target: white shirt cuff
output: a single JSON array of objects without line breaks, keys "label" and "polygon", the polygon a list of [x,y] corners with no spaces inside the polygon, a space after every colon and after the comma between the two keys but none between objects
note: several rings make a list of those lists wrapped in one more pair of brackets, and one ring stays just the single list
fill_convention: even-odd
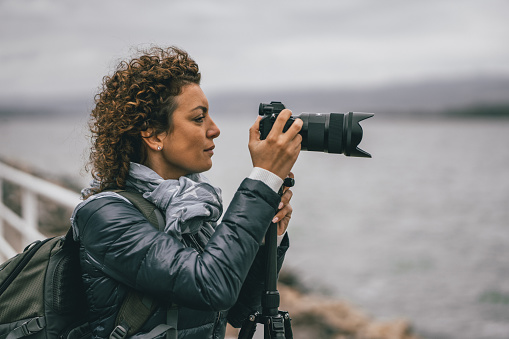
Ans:
[{"label": "white shirt cuff", "polygon": [[277,247],[279,247],[283,239],[286,234],[287,231],[284,231],[286,232],[281,235],[278,235],[277,238]]},{"label": "white shirt cuff", "polygon": [[[282,241],[283,240],[285,235],[286,235],[287,231],[286,231],[281,235],[277,235],[277,239],[276,237],[277,243],[277,247],[279,247],[281,245]],[[262,243],[263,246],[265,243],[265,238],[263,238]]]},{"label": "white shirt cuff", "polygon": [[282,186],[283,182],[283,181],[280,177],[273,173],[267,170],[258,167],[254,167],[251,173],[248,177],[248,178],[261,181],[271,188],[274,192],[278,193],[281,186]]}]

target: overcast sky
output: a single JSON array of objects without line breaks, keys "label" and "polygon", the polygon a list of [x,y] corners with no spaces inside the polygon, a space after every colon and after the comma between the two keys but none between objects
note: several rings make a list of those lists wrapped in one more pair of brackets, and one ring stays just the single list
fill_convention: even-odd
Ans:
[{"label": "overcast sky", "polygon": [[0,0],[0,101],[14,98],[65,95],[85,95],[96,92],[103,76],[111,72],[119,60],[130,55],[133,47],[146,47],[152,44],[164,46],[175,45],[186,49],[199,64],[203,74],[203,87],[210,93],[262,87],[304,88],[322,86],[367,86],[434,78],[444,78],[486,74],[509,75],[509,0],[428,0],[424,1],[376,0],[306,0],[283,1],[272,0],[238,1],[187,0],[123,1],[92,0],[82,1],[58,0]]}]

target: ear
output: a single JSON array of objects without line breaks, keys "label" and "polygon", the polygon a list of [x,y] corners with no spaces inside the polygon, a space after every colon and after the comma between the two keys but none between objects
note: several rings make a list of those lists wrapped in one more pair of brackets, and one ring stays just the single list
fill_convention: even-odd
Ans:
[{"label": "ear", "polygon": [[147,130],[143,131],[140,132],[142,139],[145,143],[148,148],[154,151],[158,151],[162,150],[163,146],[163,142],[167,135],[167,133],[165,132],[159,134],[155,134],[153,128],[148,128]]}]

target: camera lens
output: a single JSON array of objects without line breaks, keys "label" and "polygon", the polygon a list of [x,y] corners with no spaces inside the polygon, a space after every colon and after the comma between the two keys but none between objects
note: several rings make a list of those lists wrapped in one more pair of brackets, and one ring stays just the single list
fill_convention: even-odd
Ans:
[{"label": "camera lens", "polygon": [[301,146],[303,150],[324,152],[340,154],[345,154],[346,156],[367,157],[371,157],[371,155],[357,147],[361,141],[363,132],[359,122],[374,115],[370,113],[356,113],[350,112],[346,114],[338,113],[331,113],[327,114],[321,113],[303,113],[295,118],[303,119],[303,125],[300,133],[303,138]]}]

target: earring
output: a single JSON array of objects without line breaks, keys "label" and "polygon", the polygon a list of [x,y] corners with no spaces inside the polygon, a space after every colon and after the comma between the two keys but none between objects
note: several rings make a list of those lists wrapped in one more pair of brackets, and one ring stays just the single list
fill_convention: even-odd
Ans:
[{"label": "earring", "polygon": [[158,145],[157,150],[161,151],[159,150],[162,150],[162,148],[163,147],[159,146]]}]

